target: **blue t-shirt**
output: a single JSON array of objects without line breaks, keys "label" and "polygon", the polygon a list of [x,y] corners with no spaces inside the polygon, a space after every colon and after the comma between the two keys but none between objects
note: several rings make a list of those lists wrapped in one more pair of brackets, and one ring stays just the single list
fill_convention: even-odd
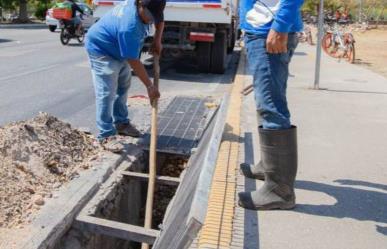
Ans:
[{"label": "blue t-shirt", "polygon": [[260,35],[267,35],[271,29],[283,33],[298,32],[302,30],[303,26],[301,14],[301,8],[304,0],[240,0],[239,8],[240,26],[245,32]]},{"label": "blue t-shirt", "polygon": [[128,0],[116,6],[102,17],[99,21],[92,26],[87,33],[85,47],[89,53],[99,55],[106,55],[120,61],[139,58],[140,53],[146,36],[148,31],[149,26],[143,23],[138,15],[134,0]]}]

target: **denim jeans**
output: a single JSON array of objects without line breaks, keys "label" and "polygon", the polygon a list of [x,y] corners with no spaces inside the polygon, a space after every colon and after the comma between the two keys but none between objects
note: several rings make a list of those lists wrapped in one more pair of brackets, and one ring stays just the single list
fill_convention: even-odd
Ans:
[{"label": "denim jeans", "polygon": [[266,37],[252,34],[245,34],[245,41],[249,68],[253,76],[254,96],[255,94],[256,108],[259,116],[260,122],[264,129],[287,129],[291,127],[290,116],[286,96],[287,82],[289,74],[289,64],[296,48],[298,43],[297,35],[292,33],[293,34],[289,34],[288,49],[288,53],[274,54],[269,54],[266,50]]},{"label": "denim jeans", "polygon": [[97,127],[99,130],[98,139],[102,139],[116,134],[115,124],[124,123],[129,123],[128,114],[127,101],[131,78],[131,72],[129,64],[125,61],[119,61],[107,56],[89,54],[89,58],[91,66],[92,76],[96,99],[96,119]]}]

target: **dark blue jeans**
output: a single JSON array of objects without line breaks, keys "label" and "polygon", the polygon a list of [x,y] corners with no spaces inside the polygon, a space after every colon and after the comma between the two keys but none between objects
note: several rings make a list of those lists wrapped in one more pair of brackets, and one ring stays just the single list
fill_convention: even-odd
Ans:
[{"label": "dark blue jeans", "polygon": [[249,68],[253,76],[253,82],[256,106],[260,119],[260,123],[264,129],[287,129],[291,127],[290,116],[286,96],[287,82],[289,74],[289,64],[296,48],[298,43],[298,40],[296,34],[289,34],[288,49],[288,53],[276,54],[269,54],[266,50],[266,37],[246,33],[245,38]]}]

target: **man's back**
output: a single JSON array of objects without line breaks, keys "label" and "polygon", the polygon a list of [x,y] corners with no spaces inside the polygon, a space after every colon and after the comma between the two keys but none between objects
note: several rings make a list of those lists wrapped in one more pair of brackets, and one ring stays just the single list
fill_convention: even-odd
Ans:
[{"label": "man's back", "polygon": [[267,35],[270,29],[273,28],[279,32],[287,33],[292,32],[299,32],[302,28],[302,22],[300,9],[304,1],[305,0],[240,0],[240,24],[242,29],[249,33],[261,35]]},{"label": "man's back", "polygon": [[137,9],[134,0],[128,0],[122,4],[118,5],[113,9],[107,13],[95,24],[91,28],[88,32],[86,42],[86,49],[91,53],[99,55],[107,55],[118,60],[135,59],[139,56],[143,43],[143,41],[146,35],[146,25],[142,23],[137,13]]},{"label": "man's back", "polygon": [[83,14],[83,10],[78,6],[78,4],[73,1],[69,0],[70,1],[66,1],[66,3],[71,4],[72,16],[72,18],[75,18],[76,17],[76,13],[77,11],[82,14]]}]

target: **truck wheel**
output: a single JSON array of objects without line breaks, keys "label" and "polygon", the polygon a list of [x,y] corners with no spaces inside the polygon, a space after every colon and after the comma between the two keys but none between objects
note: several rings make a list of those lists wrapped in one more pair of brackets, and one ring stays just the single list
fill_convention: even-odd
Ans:
[{"label": "truck wheel", "polygon": [[235,31],[232,31],[231,36],[230,46],[228,46],[227,51],[228,54],[231,54],[233,52],[235,45],[236,39],[236,35]]},{"label": "truck wheel", "polygon": [[222,74],[224,73],[226,68],[227,52],[227,46],[226,33],[224,32],[217,32],[215,36],[215,40],[213,44],[212,43],[211,56],[211,72],[213,73]]},{"label": "truck wheel", "polygon": [[232,25],[230,32],[231,32],[230,37],[230,44],[229,44],[227,49],[227,53],[230,54],[233,52],[237,38],[237,32],[238,32],[236,28],[235,27],[235,23],[233,20]]},{"label": "truck wheel", "polygon": [[197,42],[197,56],[199,70],[202,72],[208,73],[210,71],[211,55],[211,43],[207,42]]}]

